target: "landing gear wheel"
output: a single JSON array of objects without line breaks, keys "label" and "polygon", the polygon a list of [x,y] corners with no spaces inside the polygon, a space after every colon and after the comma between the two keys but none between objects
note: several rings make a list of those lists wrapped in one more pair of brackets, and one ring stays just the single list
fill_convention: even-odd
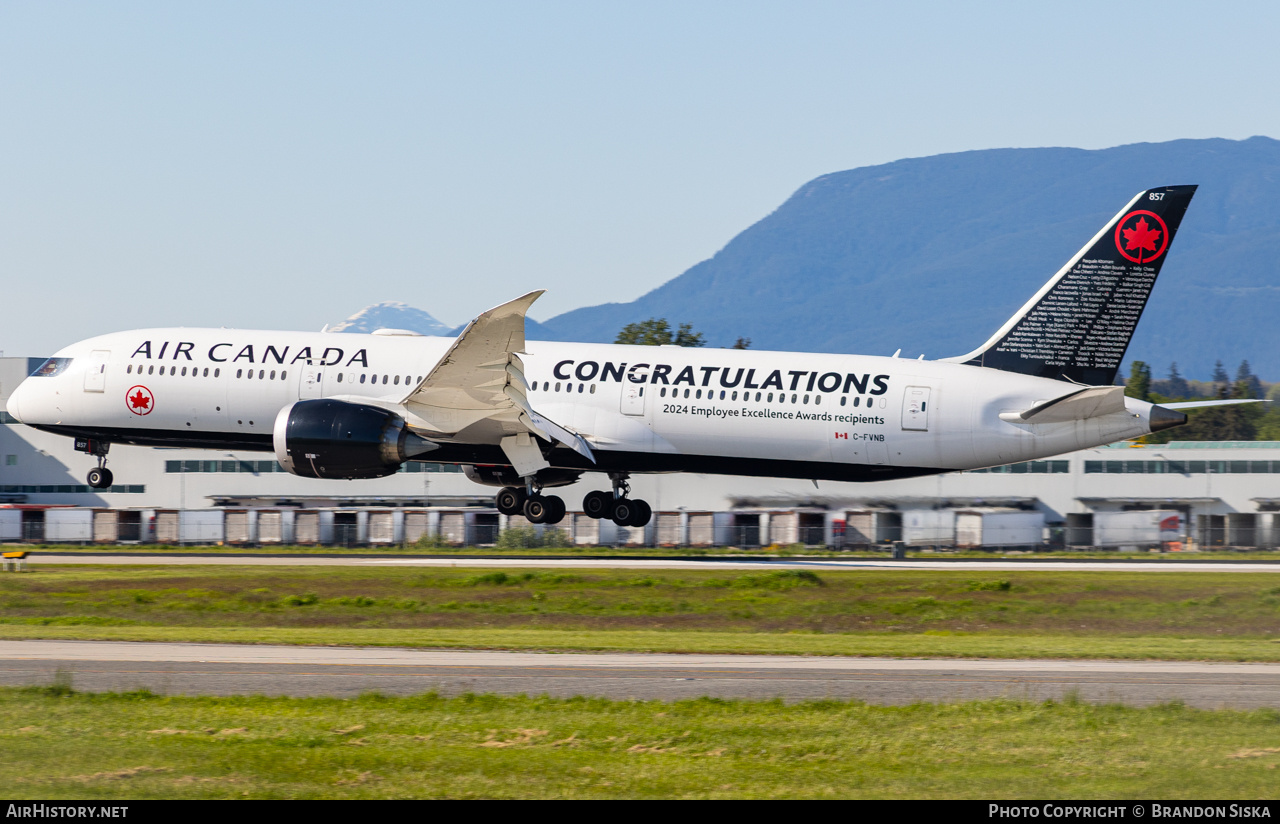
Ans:
[{"label": "landing gear wheel", "polygon": [[614,500],[610,517],[618,526],[630,526],[636,514],[635,502],[625,497]]},{"label": "landing gear wheel", "polygon": [[534,524],[539,524],[546,523],[548,517],[551,513],[551,506],[548,499],[541,495],[536,494],[528,497],[523,506],[523,513],[527,520]]},{"label": "landing gear wheel", "polygon": [[634,513],[633,517],[627,525],[633,527],[643,527],[648,524],[652,516],[652,511],[650,506],[645,501],[636,499],[632,503]]},{"label": "landing gear wheel", "polygon": [[501,514],[510,516],[521,513],[528,495],[525,490],[517,487],[504,487],[495,497],[495,506]]},{"label": "landing gear wheel", "polygon": [[561,522],[566,514],[566,506],[563,500],[557,496],[545,496],[548,511],[543,521],[544,524],[555,524]]},{"label": "landing gear wheel", "polygon": [[614,501],[612,493],[601,491],[594,491],[587,494],[583,500],[583,510],[586,515],[594,519],[599,519],[611,517],[611,512]]},{"label": "landing gear wheel", "polygon": [[113,485],[113,476],[112,472],[104,467],[101,467],[90,470],[87,476],[88,485],[92,488],[97,489],[104,489]]}]

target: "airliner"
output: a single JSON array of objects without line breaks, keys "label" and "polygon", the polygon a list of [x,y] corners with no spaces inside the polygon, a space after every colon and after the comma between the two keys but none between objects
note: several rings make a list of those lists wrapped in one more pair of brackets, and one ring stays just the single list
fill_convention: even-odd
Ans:
[{"label": "airliner", "polygon": [[941,473],[1026,461],[1127,439],[1185,424],[1184,408],[1223,401],[1157,405],[1128,397],[1114,379],[1196,186],[1185,185],[1144,190],[1135,197],[980,347],[965,355],[933,361],[874,356],[530,341],[525,338],[525,314],[542,291],[531,292],[479,315],[454,339],[385,328],[366,335],[213,329],[162,328],[113,333],[74,343],[47,360],[12,393],[6,408],[20,423],[75,439],[75,448],[98,460],[87,481],[95,489],[113,485],[106,458],[111,445],[271,451],[285,470],[307,478],[362,479],[391,475],[409,458],[462,465],[470,480],[497,488],[495,507],[537,523],[558,523],[567,511],[563,499],[544,491],[576,483],[587,471],[606,474],[613,488],[586,493],[581,511],[626,526],[643,526],[651,519],[651,506],[629,494],[632,474],[685,472],[864,482]]}]

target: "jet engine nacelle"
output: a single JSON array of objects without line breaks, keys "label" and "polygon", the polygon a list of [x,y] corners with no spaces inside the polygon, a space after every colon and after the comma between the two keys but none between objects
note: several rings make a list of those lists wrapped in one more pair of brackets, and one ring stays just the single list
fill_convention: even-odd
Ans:
[{"label": "jet engine nacelle", "polygon": [[297,401],[281,409],[276,418],[273,433],[274,451],[279,462],[288,472],[304,477],[334,479],[363,479],[387,476],[395,473],[403,462],[413,456],[437,449],[437,445],[411,432],[402,417],[389,410],[379,407],[327,399]]},{"label": "jet engine nacelle", "polygon": [[[479,484],[496,487],[524,487],[524,481],[511,466],[499,465],[463,465],[463,472],[469,480]],[[553,487],[566,486],[577,482],[584,471],[552,467],[540,470],[535,475],[537,482],[543,487]]]}]

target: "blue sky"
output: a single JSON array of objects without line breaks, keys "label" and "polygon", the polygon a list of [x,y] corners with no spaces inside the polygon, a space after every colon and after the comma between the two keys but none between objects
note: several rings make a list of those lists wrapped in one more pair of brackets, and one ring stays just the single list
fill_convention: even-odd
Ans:
[{"label": "blue sky", "polygon": [[550,289],[530,314],[540,320],[578,306],[633,299],[709,256],[814,176],[906,157],[998,147],[1071,146],[1090,148],[1179,138],[1280,136],[1280,4],[1086,3],[574,2],[0,2],[0,271],[6,300],[0,347],[6,355],[39,355],[91,334],[155,325],[315,329],[381,300],[403,300],[452,324],[534,287]]}]

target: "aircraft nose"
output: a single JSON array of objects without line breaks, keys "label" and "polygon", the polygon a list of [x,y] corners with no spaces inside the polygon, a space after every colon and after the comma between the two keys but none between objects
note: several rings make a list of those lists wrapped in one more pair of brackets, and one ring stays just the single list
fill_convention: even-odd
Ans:
[{"label": "aircraft nose", "polygon": [[8,414],[18,421],[22,422],[19,399],[22,387],[20,385],[10,396],[7,402],[6,407]]}]

